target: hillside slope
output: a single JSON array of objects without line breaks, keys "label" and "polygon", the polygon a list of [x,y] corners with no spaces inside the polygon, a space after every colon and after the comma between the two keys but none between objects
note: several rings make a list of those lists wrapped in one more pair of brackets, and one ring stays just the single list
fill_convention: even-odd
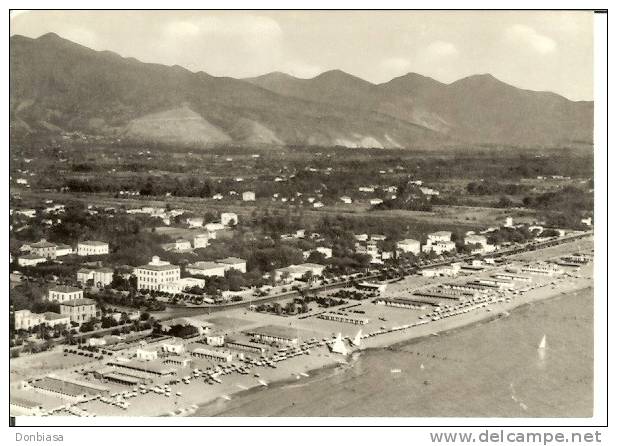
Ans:
[{"label": "hillside slope", "polygon": [[35,39],[14,35],[10,40],[10,117],[12,134],[53,133],[76,130],[136,140],[204,146],[225,144],[244,145],[307,145],[386,148],[439,148],[472,142],[523,145],[567,144],[577,141],[591,142],[593,125],[593,103],[572,102],[555,94],[524,91],[483,76],[467,78],[448,85],[417,75],[410,74],[381,85],[376,85],[338,70],[329,71],[307,81],[277,72],[246,80],[211,76],[202,72],[195,73],[180,67],[145,63],[106,51],[95,51],[52,34],[47,34]]}]

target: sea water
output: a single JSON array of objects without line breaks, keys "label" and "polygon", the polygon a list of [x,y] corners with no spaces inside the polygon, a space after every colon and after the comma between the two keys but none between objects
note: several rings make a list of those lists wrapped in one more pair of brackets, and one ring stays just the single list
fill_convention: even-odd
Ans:
[{"label": "sea water", "polygon": [[[387,349],[365,351],[351,358],[349,365],[323,370],[300,382],[245,393],[225,402],[203,406],[194,416],[383,416],[406,417],[591,417],[593,407],[593,290],[588,289],[521,306],[504,317],[434,336],[399,344]],[[539,351],[538,345],[545,334],[548,348]],[[391,373],[399,368],[401,373]]]}]

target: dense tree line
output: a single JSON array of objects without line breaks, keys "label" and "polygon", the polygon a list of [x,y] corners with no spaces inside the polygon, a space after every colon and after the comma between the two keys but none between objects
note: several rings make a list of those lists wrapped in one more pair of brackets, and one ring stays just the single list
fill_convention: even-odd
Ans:
[{"label": "dense tree line", "polygon": [[487,237],[487,242],[490,244],[517,243],[521,243],[532,239],[537,235],[532,232],[526,227],[516,228],[512,228],[502,227],[497,230],[490,233]]},{"label": "dense tree line", "polygon": [[523,199],[523,204],[528,207],[542,211],[544,219],[549,226],[564,228],[572,228],[577,229],[582,228],[581,221],[582,218],[592,214],[594,207],[594,198],[593,193],[585,191],[573,186],[567,186],[557,191],[532,196],[528,196]]},{"label": "dense tree line", "polygon": [[472,195],[498,195],[502,194],[513,195],[517,195],[526,192],[529,188],[528,186],[520,184],[510,183],[502,183],[495,181],[481,181],[479,182],[471,182],[467,184],[466,189],[467,192]]},{"label": "dense tree line", "polygon": [[527,207],[544,210],[559,210],[564,212],[585,211],[589,211],[593,210],[594,203],[593,198],[593,193],[587,192],[573,186],[567,186],[557,191],[544,193],[536,195],[528,196],[523,199],[523,204]]}]

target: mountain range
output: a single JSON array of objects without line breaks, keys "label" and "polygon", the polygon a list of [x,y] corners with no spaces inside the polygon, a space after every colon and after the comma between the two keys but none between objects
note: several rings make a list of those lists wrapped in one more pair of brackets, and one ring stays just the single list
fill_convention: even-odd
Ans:
[{"label": "mountain range", "polygon": [[470,76],[448,84],[412,72],[381,84],[374,84],[339,70],[327,71],[311,79],[301,79],[279,72],[246,79],[215,77],[203,72],[192,72],[182,67],[145,63],[107,51],[96,51],[49,33],[35,39],[17,35],[10,38],[10,123],[13,134],[39,134],[72,131],[113,136],[137,141],[204,146],[219,145],[301,145],[388,148],[441,148],[483,144],[530,147],[590,146],[593,141],[593,101],[571,101],[554,93],[523,90],[507,84],[488,74]]}]

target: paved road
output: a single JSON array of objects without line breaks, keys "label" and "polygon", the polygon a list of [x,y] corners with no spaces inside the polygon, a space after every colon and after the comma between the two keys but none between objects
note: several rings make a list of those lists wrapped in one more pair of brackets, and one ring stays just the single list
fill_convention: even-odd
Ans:
[{"label": "paved road", "polygon": [[[239,308],[245,308],[252,304],[258,304],[274,302],[287,299],[293,296],[299,296],[298,291],[290,291],[290,292],[232,303],[202,307],[169,307],[167,312],[157,314],[161,320],[165,320],[180,317],[194,316],[206,314],[216,313],[230,309]],[[561,238],[541,242],[535,241],[529,243],[524,246],[518,246],[499,251],[478,256],[474,255],[445,260],[423,265],[414,265],[420,269],[433,268],[450,264],[454,261],[461,261],[470,260],[478,258],[498,257],[505,257],[517,254],[531,250],[535,250],[563,244],[593,235],[592,231]],[[352,280],[319,286],[309,289],[316,292],[328,289],[343,287],[351,284]],[[380,277],[382,273],[381,272],[360,278],[360,280],[371,280]]]}]

